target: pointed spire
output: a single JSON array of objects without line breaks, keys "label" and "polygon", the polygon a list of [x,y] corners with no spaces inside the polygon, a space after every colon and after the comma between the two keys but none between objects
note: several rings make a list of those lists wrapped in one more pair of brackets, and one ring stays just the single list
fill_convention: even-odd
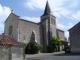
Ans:
[{"label": "pointed spire", "polygon": [[45,9],[43,16],[46,15],[50,15],[51,13],[51,11],[49,5],[48,0],[47,1]]}]

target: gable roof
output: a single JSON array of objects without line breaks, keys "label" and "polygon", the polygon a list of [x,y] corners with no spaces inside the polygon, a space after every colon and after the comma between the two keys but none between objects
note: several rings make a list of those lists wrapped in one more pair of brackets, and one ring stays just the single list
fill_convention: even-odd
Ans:
[{"label": "gable roof", "polygon": [[[38,23],[27,20],[19,18],[19,20],[32,23],[39,25]],[[12,12],[11,12],[9,16],[8,17],[5,22],[6,22],[11,15],[18,17],[21,17],[17,15]]]},{"label": "gable roof", "polygon": [[2,34],[1,36],[0,34],[0,45],[5,45],[18,46],[23,46],[21,44],[11,37],[12,36]]},{"label": "gable roof", "polygon": [[62,30],[57,28],[58,31],[65,32]]},{"label": "gable roof", "polygon": [[72,29],[80,24],[80,22],[78,22],[78,23],[68,30],[68,31],[72,30]]},{"label": "gable roof", "polygon": [[33,22],[28,20],[22,19],[18,19],[22,21],[28,22],[39,25],[39,23]]},{"label": "gable roof", "polygon": [[5,21],[6,22],[11,15],[13,15],[18,17],[20,16],[18,16],[12,12],[11,12]]}]

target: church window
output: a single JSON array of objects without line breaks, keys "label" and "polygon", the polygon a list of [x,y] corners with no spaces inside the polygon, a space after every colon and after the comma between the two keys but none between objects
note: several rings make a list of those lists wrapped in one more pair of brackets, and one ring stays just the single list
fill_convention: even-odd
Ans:
[{"label": "church window", "polygon": [[51,20],[51,24],[55,24],[55,21],[52,17]]},{"label": "church window", "polygon": [[27,37],[23,36],[23,40],[26,40],[26,38]]},{"label": "church window", "polygon": [[12,35],[12,31],[13,29],[12,24],[9,28],[9,35]]}]

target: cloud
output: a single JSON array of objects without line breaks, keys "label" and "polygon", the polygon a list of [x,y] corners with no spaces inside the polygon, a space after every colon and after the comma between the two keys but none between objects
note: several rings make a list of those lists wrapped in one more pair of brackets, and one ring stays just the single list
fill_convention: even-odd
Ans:
[{"label": "cloud", "polygon": [[65,29],[65,26],[59,22],[57,22],[57,28],[61,29]]},{"label": "cloud", "polygon": [[[69,34],[68,30],[66,31],[65,29],[65,35],[67,38],[68,40],[69,38]],[[69,23],[68,26],[65,26],[69,29],[74,25],[71,23]]]},{"label": "cloud", "polygon": [[80,20],[80,11],[75,12],[77,13],[72,14],[72,17],[70,17],[74,20]]},{"label": "cloud", "polygon": [[70,29],[73,25],[72,23],[64,24],[62,24],[59,20],[55,20],[57,21],[57,28],[64,30]]},{"label": "cloud", "polygon": [[65,38],[66,36],[68,40],[69,34],[68,29],[69,29],[74,25],[72,23],[68,23],[67,25],[62,24],[61,22],[57,21],[57,28],[61,29],[61,30],[65,31]]},{"label": "cloud", "polygon": [[[25,0],[25,2],[23,3],[26,8],[29,7],[27,8],[36,9],[34,8],[40,9],[44,9],[45,5],[47,0]],[[49,0],[49,1],[51,8],[54,8],[62,6],[64,4],[65,0],[59,0],[61,1],[57,0]]]},{"label": "cloud", "polygon": [[79,2],[79,0],[71,0],[67,3],[71,2],[71,3],[68,7],[70,8],[74,8],[78,6]]},{"label": "cloud", "polygon": [[25,0],[25,2],[23,2],[23,4],[27,9],[27,7],[34,10],[35,8],[38,9],[44,9],[45,5],[44,7],[45,1],[48,1],[46,0]]},{"label": "cloud", "polygon": [[[70,18],[70,17],[73,12],[73,11],[78,5],[78,0],[59,0],[61,1],[57,0],[48,0],[49,2],[49,4],[53,13],[56,17],[63,17]],[[25,2],[23,2],[23,5],[27,8],[29,8],[33,10],[40,10],[38,9],[42,10],[46,7],[45,6],[47,0],[25,0]],[[72,7],[73,9],[71,9]]]},{"label": "cloud", "polygon": [[[69,35],[67,30],[71,28],[74,24],[73,25],[71,21],[71,24],[70,21],[67,21],[66,20],[67,24],[62,24],[64,23],[60,22],[60,19],[60,18],[65,19],[63,18],[70,20],[80,20],[79,16],[80,18],[80,11],[79,11],[76,9],[80,6],[78,6],[79,4],[79,0],[59,0],[61,1],[57,0],[48,0],[49,4],[54,16],[56,16],[56,18],[59,19],[58,21],[57,19],[57,24],[57,28],[61,29],[65,31],[65,36],[68,37]],[[25,0],[25,2],[23,2],[23,5],[26,7],[24,8],[28,8],[32,10],[44,10],[45,6],[47,0]],[[32,21],[33,20],[34,21],[33,19],[29,19]],[[37,17],[36,16],[36,18],[37,18]],[[37,21],[35,21],[35,22],[36,22]]]},{"label": "cloud", "polygon": [[67,38],[68,40],[69,36],[69,32],[67,31],[65,31],[65,35]]},{"label": "cloud", "polygon": [[4,22],[9,15],[11,11],[9,7],[3,6],[0,4],[0,33],[4,32]]},{"label": "cloud", "polygon": [[64,24],[62,24],[58,19],[57,22],[57,28],[58,28],[64,31],[65,33],[65,38],[66,36],[68,40],[69,34],[68,29],[69,29],[74,25],[72,23]]}]

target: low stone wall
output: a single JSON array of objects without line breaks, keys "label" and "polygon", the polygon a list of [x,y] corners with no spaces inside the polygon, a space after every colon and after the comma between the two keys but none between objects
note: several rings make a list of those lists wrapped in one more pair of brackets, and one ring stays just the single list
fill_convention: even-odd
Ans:
[{"label": "low stone wall", "polygon": [[12,46],[11,49],[12,56],[12,60],[24,60],[24,48],[20,46]]},{"label": "low stone wall", "polygon": [[10,46],[0,45],[0,60],[24,60],[25,55],[24,54],[24,48],[21,46]]},{"label": "low stone wall", "polygon": [[0,60],[11,60],[10,57],[10,46],[6,46],[0,45]]}]

